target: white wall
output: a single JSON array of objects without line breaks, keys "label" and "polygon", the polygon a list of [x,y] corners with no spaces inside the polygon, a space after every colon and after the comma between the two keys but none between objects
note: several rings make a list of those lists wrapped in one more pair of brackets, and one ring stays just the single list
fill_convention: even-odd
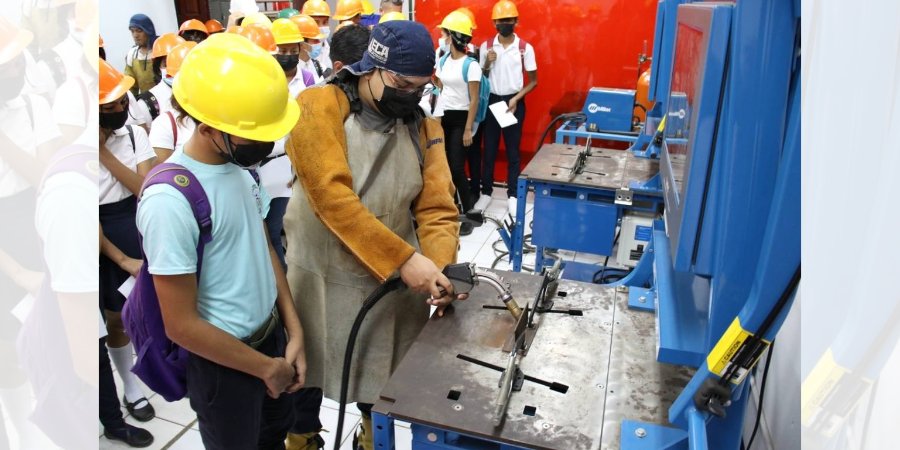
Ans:
[{"label": "white wall", "polygon": [[108,62],[121,71],[123,71],[125,54],[134,44],[128,29],[129,20],[133,14],[142,13],[150,17],[154,24],[158,36],[168,32],[177,32],[178,28],[174,1],[146,0],[99,0],[100,33],[103,38]]}]

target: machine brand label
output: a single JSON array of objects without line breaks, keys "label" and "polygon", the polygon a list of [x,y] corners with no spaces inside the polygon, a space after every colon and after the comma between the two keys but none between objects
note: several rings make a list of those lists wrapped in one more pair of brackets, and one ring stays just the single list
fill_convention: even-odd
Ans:
[{"label": "machine brand label", "polygon": [[613,110],[612,109],[608,107],[599,105],[595,103],[591,103],[588,107],[588,111],[593,114],[599,112],[609,113]]},{"label": "machine brand label", "polygon": [[648,242],[651,240],[652,228],[648,226],[636,226],[635,230],[634,239],[637,240]]}]

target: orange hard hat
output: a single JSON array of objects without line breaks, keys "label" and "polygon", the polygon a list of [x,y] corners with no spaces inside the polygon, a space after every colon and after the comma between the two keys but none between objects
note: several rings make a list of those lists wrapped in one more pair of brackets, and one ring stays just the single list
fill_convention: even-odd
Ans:
[{"label": "orange hard hat", "polygon": [[207,31],[210,35],[215,33],[222,32],[225,30],[221,22],[215,19],[211,19],[205,22],[205,26]]},{"label": "orange hard hat", "polygon": [[232,25],[227,28],[225,32],[228,33],[239,34],[242,29],[242,27],[237,25]]},{"label": "orange hard hat", "polygon": [[303,5],[301,13],[310,16],[331,17],[331,11],[330,7],[326,1],[322,0],[307,0]]},{"label": "orange hard hat", "polygon": [[184,41],[173,48],[169,53],[166,59],[166,71],[169,76],[174,77],[179,71],[184,59],[190,51],[192,49],[198,44],[193,41]]},{"label": "orange hard hat", "polygon": [[290,20],[298,26],[301,36],[305,39],[324,39],[325,37],[321,32],[318,25],[312,17],[304,14],[300,14],[291,17]]},{"label": "orange hard hat", "polygon": [[135,83],[134,78],[122,74],[104,60],[98,61],[99,75],[99,104],[102,105],[110,103],[122,98]]},{"label": "orange hard hat", "polygon": [[202,32],[207,35],[210,33],[207,29],[205,24],[196,19],[191,19],[182,23],[179,29],[179,35],[189,30],[193,30]]},{"label": "orange hard hat", "polygon": [[269,28],[258,24],[252,24],[247,26],[242,26],[237,33],[238,34],[250,40],[266,51],[271,52],[277,52],[277,45],[274,36]]},{"label": "orange hard hat", "polygon": [[4,18],[0,16],[0,64],[8,62],[22,53],[26,47],[30,44],[34,36],[30,31],[22,29],[18,27]]},{"label": "orange hard hat", "polygon": [[341,21],[348,20],[363,13],[363,6],[361,0],[338,0],[333,18],[336,20]]},{"label": "orange hard hat", "polygon": [[507,18],[517,18],[519,15],[516,5],[512,1],[508,0],[499,0],[494,6],[492,12],[492,20],[495,20]]},{"label": "orange hard hat", "polygon": [[475,16],[471,9],[467,7],[461,7],[455,10],[456,11],[461,12],[467,16],[468,16],[472,24],[472,30],[477,29],[476,23]]},{"label": "orange hard hat", "polygon": [[166,33],[156,39],[152,48],[151,58],[163,57],[169,54],[170,51],[177,45],[185,41],[183,38],[173,33]]}]

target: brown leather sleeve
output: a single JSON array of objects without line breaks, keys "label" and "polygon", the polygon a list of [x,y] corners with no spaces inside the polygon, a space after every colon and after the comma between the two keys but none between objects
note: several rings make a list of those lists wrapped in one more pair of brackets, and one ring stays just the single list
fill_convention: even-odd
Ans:
[{"label": "brown leather sleeve", "polygon": [[336,86],[328,85],[323,87],[311,88],[303,91],[298,98],[301,114],[297,124],[291,132],[285,150],[302,184],[314,213],[364,267],[377,279],[382,282],[398,269],[416,250],[377,219],[363,204],[352,188],[352,175],[348,164],[344,122],[349,113],[349,103],[343,92]]},{"label": "brown leather sleeve", "polygon": [[418,224],[417,235],[423,255],[429,258],[440,268],[456,262],[459,241],[458,236],[459,231],[458,212],[454,200],[455,188],[453,184],[445,152],[443,129],[437,120],[429,118],[424,121],[420,135],[420,143],[424,153],[423,190],[416,199],[413,211]]}]

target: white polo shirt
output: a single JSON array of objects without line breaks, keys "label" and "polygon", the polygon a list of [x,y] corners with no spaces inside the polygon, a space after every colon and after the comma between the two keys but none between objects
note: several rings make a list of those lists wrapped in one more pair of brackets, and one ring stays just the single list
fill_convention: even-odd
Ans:
[{"label": "white polo shirt", "polygon": [[[491,47],[497,54],[497,58],[492,65],[489,77],[491,85],[491,93],[500,96],[514,95],[524,88],[524,77],[522,63],[522,56],[519,49],[519,39],[516,34],[513,41],[506,49],[499,41],[499,36],[495,35],[493,39],[481,45],[480,54],[480,63],[483,68],[487,62],[488,43],[491,43]],[[536,71],[537,67],[534,49],[530,44],[526,43],[524,57],[524,71]]]},{"label": "white polo shirt", "polygon": [[[465,62],[468,56],[464,56],[458,59],[453,59],[452,55],[446,57],[442,67],[438,59],[436,75],[440,80],[443,86],[440,94],[442,105],[444,111],[469,111],[470,99],[468,90],[468,86],[463,75],[463,70],[465,66]],[[467,78],[469,82],[480,82],[482,75],[481,67],[473,60],[469,65]]]},{"label": "white polo shirt", "polygon": [[[154,95],[157,100],[159,112],[160,115],[165,112],[173,109],[171,105],[172,88],[162,80],[148,91]],[[135,122],[139,124],[144,123],[151,124],[154,120],[151,114],[150,109],[146,102],[141,100],[137,100],[133,108],[129,108],[134,115]]]},{"label": "white polo shirt", "polygon": [[[274,157],[279,156],[258,169],[258,174],[262,185],[271,198],[289,198],[291,195],[291,187],[289,186],[294,176],[290,159],[286,156],[280,156],[285,154],[285,146],[289,135],[277,140],[270,156]],[[289,93],[292,98],[296,98],[300,93],[307,88],[304,83],[302,72],[298,70],[297,74],[288,84]]]},{"label": "white polo shirt", "polygon": [[[27,95],[18,97],[0,105],[0,131],[7,136],[18,149],[30,156],[36,156],[38,147],[61,136],[59,129],[54,121],[51,108],[47,101],[42,97],[34,95]],[[29,188],[30,184],[13,169],[7,162],[0,158],[0,198],[15,195]],[[30,118],[26,101],[30,103],[32,113]]]},{"label": "white polo shirt", "polygon": [[[106,142],[106,148],[121,162],[130,169],[137,172],[137,165],[156,156],[150,144],[145,130],[139,126],[132,126],[135,144],[133,148],[127,126],[114,131]],[[100,164],[99,174],[100,196],[100,205],[109,204],[124,200],[133,194],[111,174],[107,168]]]},{"label": "white polo shirt", "polygon": [[182,120],[179,120],[177,111],[173,110],[169,110],[160,114],[152,123],[149,135],[149,140],[151,147],[166,149],[174,151],[184,145],[190,138],[194,132],[197,124],[190,118],[186,117]]}]

